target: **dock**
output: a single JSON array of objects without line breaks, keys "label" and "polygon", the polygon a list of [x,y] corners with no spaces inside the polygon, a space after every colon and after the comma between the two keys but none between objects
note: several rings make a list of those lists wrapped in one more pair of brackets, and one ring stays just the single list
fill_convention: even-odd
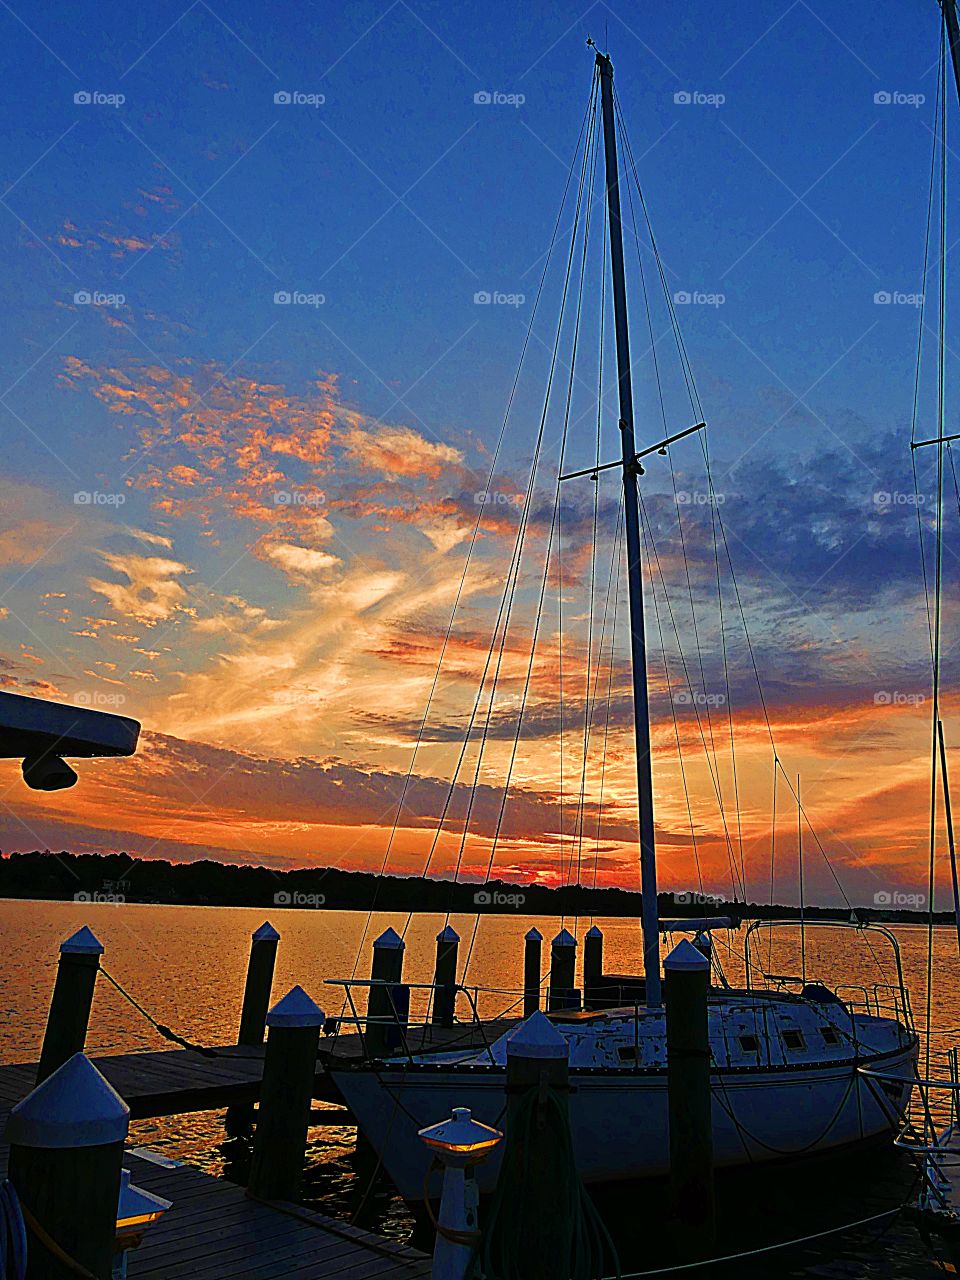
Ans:
[{"label": "dock", "polygon": [[123,1160],[138,1186],[172,1201],[174,1205],[146,1235],[139,1248],[129,1253],[128,1280],[221,1280],[226,1276],[262,1280],[291,1276],[301,1280],[409,1280],[430,1275],[431,1263],[429,1256],[300,1206],[280,1202],[262,1203],[248,1198],[242,1188],[194,1168],[172,1163],[135,1148]]},{"label": "dock", "polygon": [[[191,1050],[175,1049],[97,1056],[90,1059],[128,1104],[133,1121],[216,1109],[258,1102],[263,1071],[264,1049],[245,1045],[216,1046],[214,1058]],[[508,1020],[475,1025],[459,1025],[449,1028],[430,1026],[412,1029],[408,1040],[410,1051],[418,1054],[460,1049],[480,1051],[517,1023]],[[344,1062],[361,1058],[361,1036],[345,1034],[321,1042],[316,1065],[314,1099],[330,1103],[342,1102],[328,1069],[333,1060]],[[33,1089],[37,1070],[37,1062],[0,1066],[0,1114],[4,1113]]]}]

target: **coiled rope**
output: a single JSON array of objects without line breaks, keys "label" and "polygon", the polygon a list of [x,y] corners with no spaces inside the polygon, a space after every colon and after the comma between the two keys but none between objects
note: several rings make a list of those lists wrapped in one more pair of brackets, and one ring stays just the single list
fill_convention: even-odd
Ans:
[{"label": "coiled rope", "polygon": [[525,1230],[526,1189],[532,1176],[528,1159],[541,1119],[553,1128],[561,1146],[561,1184],[555,1207],[555,1227],[569,1240],[569,1271],[563,1272],[573,1280],[600,1280],[606,1257],[610,1257],[617,1280],[622,1276],[616,1247],[578,1175],[571,1134],[566,1097],[550,1087],[528,1089],[511,1112],[501,1173],[479,1247],[479,1257],[486,1280],[528,1280],[519,1269],[523,1263],[517,1256],[516,1242]]}]

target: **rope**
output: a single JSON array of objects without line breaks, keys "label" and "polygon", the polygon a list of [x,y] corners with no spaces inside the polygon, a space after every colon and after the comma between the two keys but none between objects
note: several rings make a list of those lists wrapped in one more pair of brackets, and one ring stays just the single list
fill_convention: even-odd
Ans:
[{"label": "rope", "polygon": [[[212,1048],[194,1043],[179,1035],[153,1017],[102,965],[99,971],[111,984],[141,1015],[162,1037],[186,1049],[208,1057],[235,1057],[235,1054],[223,1054]],[[243,1055],[252,1058],[260,1055]]]},{"label": "rope", "polygon": [[605,1257],[610,1256],[618,1279],[621,1275],[618,1256],[612,1239],[579,1177],[572,1143],[566,1094],[541,1083],[541,1087],[528,1088],[511,1109],[500,1177],[482,1235],[480,1259],[486,1280],[528,1280],[519,1267],[517,1244],[525,1229],[527,1198],[524,1191],[531,1183],[530,1154],[536,1140],[535,1131],[542,1125],[549,1125],[561,1148],[556,1202],[552,1205],[555,1216],[555,1230],[563,1234],[570,1266],[562,1273],[574,1280],[590,1280],[601,1275]]},{"label": "rope", "polygon": [[98,1280],[97,1276],[68,1254],[50,1235],[27,1207],[21,1201],[18,1206],[24,1222],[31,1233],[46,1250],[66,1269],[83,1280]]},{"label": "rope", "polygon": [[[620,1275],[618,1280],[640,1280],[644,1277],[671,1275],[696,1269],[764,1255],[777,1251],[802,1245],[898,1216],[906,1206],[901,1205],[895,1208],[836,1227],[804,1236],[753,1249],[699,1261]],[[612,1276],[603,1280],[615,1280]]]},{"label": "rope", "polygon": [[25,1280],[28,1254],[24,1213],[15,1188],[9,1180],[4,1180],[0,1186],[0,1280]]},{"label": "rope", "polygon": [[433,1212],[430,1196],[429,1180],[434,1171],[443,1169],[441,1162],[435,1158],[426,1170],[423,1182],[423,1201],[427,1217],[439,1235],[450,1242],[461,1245],[477,1245],[482,1237],[479,1230],[467,1231],[461,1231],[442,1225]]}]

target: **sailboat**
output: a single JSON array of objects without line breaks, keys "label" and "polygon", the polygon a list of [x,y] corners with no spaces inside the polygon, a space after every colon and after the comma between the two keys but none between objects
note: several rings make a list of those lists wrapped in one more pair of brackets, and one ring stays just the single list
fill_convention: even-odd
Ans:
[{"label": "sailboat", "polygon": [[[590,475],[616,466],[622,477],[621,515],[626,554],[642,901],[643,975],[625,1008],[560,1010],[548,1015],[569,1046],[571,1128],[578,1169],[587,1184],[661,1176],[669,1166],[665,1017],[661,987],[661,933],[666,927],[659,917],[642,550],[641,460],[705,429],[702,421],[641,448],[636,441],[618,151],[618,108],[610,56],[596,49],[591,101],[597,142],[592,163],[597,164],[602,136],[606,232],[604,263],[608,262],[615,335],[620,451],[617,462],[593,466]],[[720,1168],[797,1158],[892,1138],[909,1106],[919,1046],[902,977],[890,1003],[876,999],[858,1006],[803,971],[797,989],[757,987],[748,955],[746,987],[714,986],[709,1002],[715,1164]],[[416,1133],[459,1107],[469,1107],[476,1118],[494,1126],[504,1114],[507,1042],[512,1030],[484,1047],[426,1053],[410,1052],[352,1062],[331,1058],[333,1080],[399,1192],[410,1202],[422,1201],[431,1157]],[[712,932],[731,923],[707,918],[669,923],[670,930],[692,929],[698,946],[709,948]],[[476,1171],[481,1191],[491,1191],[497,1177],[496,1154]],[[880,1085],[859,1073],[865,1065],[882,1073]],[[557,481],[573,480],[589,472],[572,472]]]}]

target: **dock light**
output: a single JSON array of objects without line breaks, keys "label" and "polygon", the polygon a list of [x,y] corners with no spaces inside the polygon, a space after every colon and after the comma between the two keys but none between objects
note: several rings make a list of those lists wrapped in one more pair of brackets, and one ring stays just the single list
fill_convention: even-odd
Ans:
[{"label": "dock light", "polygon": [[76,706],[0,691],[0,758],[20,759],[24,782],[33,790],[54,791],[71,787],[77,782],[77,775],[65,758],[127,757],[135,753],[140,729],[139,723],[133,719],[83,706]]},{"label": "dock light", "polygon": [[165,1212],[173,1206],[171,1202],[132,1184],[130,1170],[121,1169],[121,1182],[116,1225],[116,1259],[113,1270],[112,1280],[125,1280],[127,1269],[127,1251],[138,1247],[147,1228],[160,1219]]},{"label": "dock light", "polygon": [[[439,1218],[435,1223],[437,1234],[431,1274],[434,1280],[465,1280],[471,1272],[475,1246],[479,1238],[478,1223],[479,1193],[471,1167],[485,1159],[502,1140],[503,1134],[498,1130],[473,1119],[469,1108],[459,1107],[453,1109],[451,1118],[419,1131],[419,1137],[444,1168]],[[427,1209],[431,1213],[427,1196]]]},{"label": "dock light", "polygon": [[473,1119],[469,1108],[458,1107],[453,1109],[451,1118],[433,1126],[419,1130],[419,1136],[426,1146],[437,1154],[438,1158],[444,1163],[464,1165],[479,1162],[502,1140],[502,1132]]}]

